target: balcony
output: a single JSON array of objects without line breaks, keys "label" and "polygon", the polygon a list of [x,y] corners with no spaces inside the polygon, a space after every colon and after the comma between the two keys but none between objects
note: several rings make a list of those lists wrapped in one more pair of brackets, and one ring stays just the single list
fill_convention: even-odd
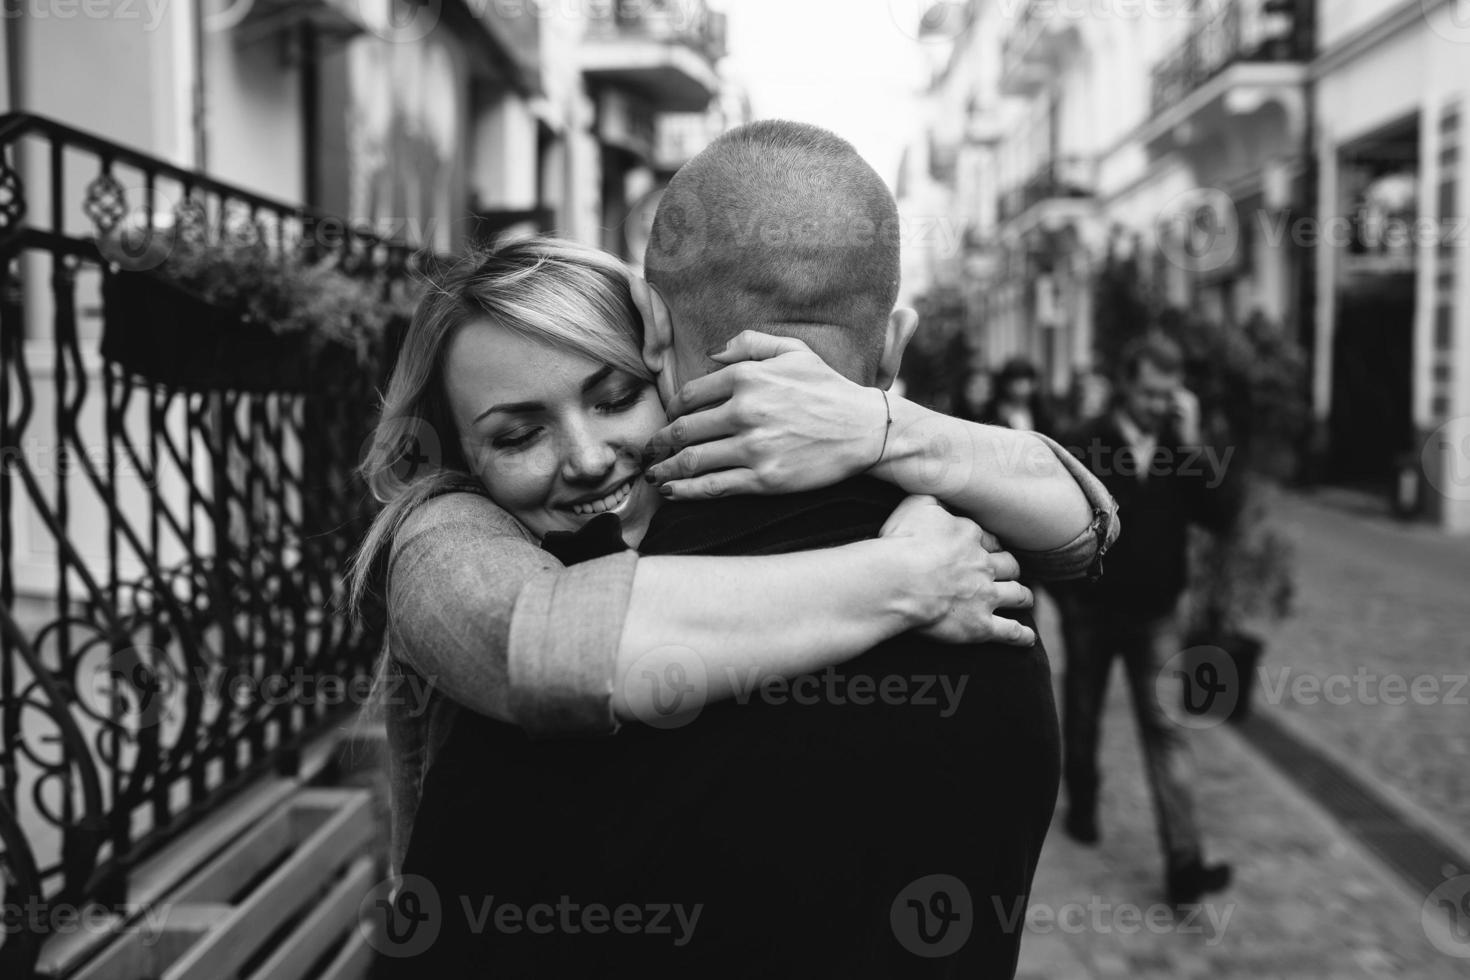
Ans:
[{"label": "balcony", "polygon": [[1092,214],[1096,180],[1095,163],[1090,157],[1064,156],[1047,161],[1028,179],[1001,196],[998,208],[998,221],[1022,231],[1038,225],[1046,228]]},{"label": "balcony", "polygon": [[1227,124],[1227,117],[1251,116],[1272,105],[1283,118],[1289,139],[1297,138],[1304,123],[1306,63],[1311,58],[1311,2],[1292,0],[1283,6],[1268,0],[1230,0],[1195,27],[1180,47],[1159,63],[1151,72],[1151,119],[1142,132],[1144,142],[1161,151],[1197,142],[1205,134]]},{"label": "balcony", "polygon": [[1070,23],[1055,0],[1027,0],[1014,25],[1002,40],[1000,89],[1003,95],[1026,97],[1034,95],[1042,89],[1067,59],[1074,55],[1080,43],[1080,34],[1074,23]]},{"label": "balcony", "polygon": [[620,0],[589,5],[587,28],[581,48],[581,68],[588,80],[625,89],[646,101],[655,112],[697,112],[706,108],[719,86],[714,64],[725,55],[726,15],[709,9],[704,0],[649,0],[643,3]]}]

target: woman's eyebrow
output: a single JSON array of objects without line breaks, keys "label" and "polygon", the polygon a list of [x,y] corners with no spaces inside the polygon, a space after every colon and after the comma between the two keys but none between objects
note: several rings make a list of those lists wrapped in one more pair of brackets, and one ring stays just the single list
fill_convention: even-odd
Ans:
[{"label": "woman's eyebrow", "polygon": [[587,377],[582,383],[581,390],[584,393],[588,392],[599,385],[613,373],[614,369],[613,365],[605,365]]},{"label": "woman's eyebrow", "polygon": [[[497,412],[511,414],[526,413],[544,410],[544,404],[536,401],[526,401],[492,405],[473,419],[475,424],[488,415]],[[605,365],[592,373],[581,383],[581,391],[585,393],[595,388],[608,378],[615,370],[612,365]]]}]

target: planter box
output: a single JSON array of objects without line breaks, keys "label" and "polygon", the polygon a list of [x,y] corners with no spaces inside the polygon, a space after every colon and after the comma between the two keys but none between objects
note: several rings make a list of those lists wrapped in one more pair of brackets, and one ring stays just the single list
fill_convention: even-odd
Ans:
[{"label": "planter box", "polygon": [[353,352],[339,345],[316,347],[307,333],[277,334],[264,324],[248,321],[239,312],[213,304],[190,291],[157,275],[140,272],[115,272],[103,276],[104,324],[101,346],[103,356],[143,379],[173,388],[192,391],[315,392],[323,390],[329,381],[355,369]]}]

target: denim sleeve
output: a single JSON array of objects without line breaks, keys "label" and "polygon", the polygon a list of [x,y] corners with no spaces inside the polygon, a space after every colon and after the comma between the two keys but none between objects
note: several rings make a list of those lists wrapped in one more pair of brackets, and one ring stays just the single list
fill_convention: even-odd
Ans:
[{"label": "denim sleeve", "polygon": [[567,569],[539,546],[519,523],[486,498],[468,494],[449,494],[427,502],[408,517],[395,537],[388,573],[390,648],[441,694],[477,712],[516,725],[534,734],[597,734],[615,730],[610,700],[613,669],[637,558],[631,551]]},{"label": "denim sleeve", "polygon": [[1067,544],[1045,551],[1029,551],[1011,549],[1021,567],[1023,574],[1045,582],[1083,578],[1096,579],[1102,575],[1102,557],[1117,538],[1121,528],[1117,503],[1098,478],[1078,459],[1050,437],[1037,433],[1058,458],[1083,491],[1091,508],[1093,518],[1089,526]]}]

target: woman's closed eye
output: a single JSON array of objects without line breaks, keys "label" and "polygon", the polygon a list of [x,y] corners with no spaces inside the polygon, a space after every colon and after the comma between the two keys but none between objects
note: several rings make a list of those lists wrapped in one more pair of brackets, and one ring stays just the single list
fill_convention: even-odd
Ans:
[{"label": "woman's closed eye", "polygon": [[599,410],[616,413],[629,410],[638,404],[642,398],[645,386],[637,385],[622,391],[614,391],[608,398],[601,401],[596,405]]},{"label": "woman's closed eye", "polygon": [[543,431],[539,428],[532,428],[528,429],[520,429],[495,436],[492,440],[492,444],[496,449],[513,450],[529,446]]}]

